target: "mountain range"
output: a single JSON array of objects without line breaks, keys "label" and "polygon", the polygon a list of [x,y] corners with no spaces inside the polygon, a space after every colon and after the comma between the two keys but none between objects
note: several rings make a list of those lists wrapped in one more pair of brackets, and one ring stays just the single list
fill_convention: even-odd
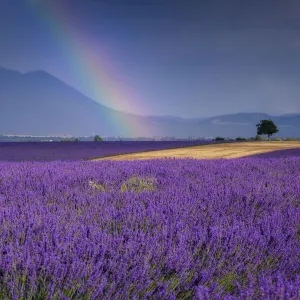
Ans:
[{"label": "mountain range", "polygon": [[[25,73],[10,70],[0,67],[0,134],[31,135],[61,135],[82,136],[98,134],[104,136],[132,136],[132,127],[136,136],[163,136],[186,137],[190,136],[199,137],[217,136],[230,137],[242,136],[247,137],[256,135],[256,124],[263,119],[272,119],[280,130],[275,136],[284,137],[300,137],[300,113],[288,114],[273,116],[263,113],[237,113],[204,118],[196,118],[188,119],[172,116],[141,116],[111,109],[91,99],[59,79],[44,71],[36,71]],[[130,123],[130,127],[124,126]]]}]

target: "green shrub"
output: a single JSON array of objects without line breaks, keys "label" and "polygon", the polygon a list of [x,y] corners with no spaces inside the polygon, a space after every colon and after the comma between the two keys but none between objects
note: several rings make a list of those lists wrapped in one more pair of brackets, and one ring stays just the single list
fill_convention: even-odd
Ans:
[{"label": "green shrub", "polygon": [[234,140],[239,141],[246,141],[247,139],[242,137],[238,137]]},{"label": "green shrub", "polygon": [[106,192],[106,189],[104,185],[97,183],[91,180],[89,182],[89,186],[93,188],[94,189],[98,190],[102,192]]},{"label": "green shrub", "polygon": [[97,134],[94,138],[94,142],[100,142],[104,140],[98,135]]},{"label": "green shrub", "polygon": [[228,292],[232,294],[235,291],[236,287],[235,282],[237,278],[237,276],[234,272],[230,272],[224,276],[220,279],[218,279],[218,285],[223,288],[225,292]]},{"label": "green shrub", "polygon": [[267,139],[262,137],[261,135],[256,135],[255,138],[256,141],[266,141]]},{"label": "green shrub", "polygon": [[129,178],[126,182],[122,184],[121,188],[121,192],[133,191],[134,192],[139,193],[143,191],[155,191],[156,189],[155,185],[156,181],[156,179],[154,178],[141,178],[136,176],[132,176],[134,177]]},{"label": "green shrub", "polygon": [[226,139],[222,137],[216,137],[215,140],[218,141],[224,141]]}]

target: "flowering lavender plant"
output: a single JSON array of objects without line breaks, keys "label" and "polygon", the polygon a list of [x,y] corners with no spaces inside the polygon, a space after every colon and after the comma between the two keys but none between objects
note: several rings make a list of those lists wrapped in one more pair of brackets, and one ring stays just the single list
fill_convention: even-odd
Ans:
[{"label": "flowering lavender plant", "polygon": [[300,299],[300,293],[300,160],[295,158],[269,159],[244,159],[210,161],[186,159],[182,160],[173,159],[145,161],[57,162],[44,163],[32,162],[0,163],[0,299]]}]

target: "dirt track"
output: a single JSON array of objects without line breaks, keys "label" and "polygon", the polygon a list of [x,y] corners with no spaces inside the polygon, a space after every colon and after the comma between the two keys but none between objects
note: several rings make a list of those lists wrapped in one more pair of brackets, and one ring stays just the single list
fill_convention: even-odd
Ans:
[{"label": "dirt track", "polygon": [[258,142],[249,142],[227,143],[221,144],[205,145],[183,148],[163,150],[152,151],[120,155],[101,158],[94,160],[131,160],[152,159],[172,157],[177,158],[189,158],[206,159],[229,158],[235,158],[247,156],[255,154],[287,149],[300,148],[300,141],[262,141]]}]

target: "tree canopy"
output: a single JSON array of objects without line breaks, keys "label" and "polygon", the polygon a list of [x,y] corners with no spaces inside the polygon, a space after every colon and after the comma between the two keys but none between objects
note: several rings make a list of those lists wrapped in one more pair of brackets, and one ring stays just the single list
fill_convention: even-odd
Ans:
[{"label": "tree canopy", "polygon": [[97,142],[103,141],[103,139],[98,135],[97,135],[94,137],[94,141]]},{"label": "tree canopy", "polygon": [[259,124],[255,125],[257,126],[257,134],[260,135],[267,135],[269,140],[270,136],[271,136],[279,131],[277,127],[272,120],[268,119],[270,120],[261,120]]}]

